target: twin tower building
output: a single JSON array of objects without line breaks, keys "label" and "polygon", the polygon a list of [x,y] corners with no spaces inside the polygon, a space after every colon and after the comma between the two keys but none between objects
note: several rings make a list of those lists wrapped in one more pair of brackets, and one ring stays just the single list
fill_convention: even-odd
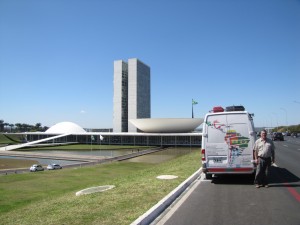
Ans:
[{"label": "twin tower building", "polygon": [[121,60],[114,61],[114,85],[113,108],[113,132],[138,132],[137,128],[128,121],[130,119],[147,118],[151,118],[151,101],[150,78],[150,67],[145,64],[136,58],[131,58],[133,59],[128,59],[128,62]]}]

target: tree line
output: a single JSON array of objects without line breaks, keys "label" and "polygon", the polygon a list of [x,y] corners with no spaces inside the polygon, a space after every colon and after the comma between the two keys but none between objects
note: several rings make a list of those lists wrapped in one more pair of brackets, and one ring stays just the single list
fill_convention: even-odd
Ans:
[{"label": "tree line", "polygon": [[294,133],[299,133],[300,131],[300,124],[296,125],[286,126],[280,126],[273,129],[273,132],[287,132],[287,131],[291,133],[296,132]]},{"label": "tree line", "polygon": [[5,120],[0,120],[0,132],[10,132],[8,133],[17,132],[34,132],[39,131],[43,132],[47,130],[50,127],[44,126],[43,127],[41,123],[37,123],[34,125],[32,125],[24,123],[16,123],[14,124],[3,121]]}]

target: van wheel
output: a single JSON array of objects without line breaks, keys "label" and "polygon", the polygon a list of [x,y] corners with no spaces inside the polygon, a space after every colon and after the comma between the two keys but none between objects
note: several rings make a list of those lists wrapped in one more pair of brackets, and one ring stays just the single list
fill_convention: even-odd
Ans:
[{"label": "van wheel", "polygon": [[205,178],[208,179],[212,179],[212,174],[205,174]]}]

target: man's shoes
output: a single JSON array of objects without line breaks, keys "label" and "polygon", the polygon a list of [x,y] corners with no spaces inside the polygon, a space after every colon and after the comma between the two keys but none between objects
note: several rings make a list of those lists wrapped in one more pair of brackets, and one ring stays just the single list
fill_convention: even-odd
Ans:
[{"label": "man's shoes", "polygon": [[265,188],[269,188],[269,185],[264,185]]},{"label": "man's shoes", "polygon": [[259,186],[257,183],[256,188],[260,188],[260,184]]}]

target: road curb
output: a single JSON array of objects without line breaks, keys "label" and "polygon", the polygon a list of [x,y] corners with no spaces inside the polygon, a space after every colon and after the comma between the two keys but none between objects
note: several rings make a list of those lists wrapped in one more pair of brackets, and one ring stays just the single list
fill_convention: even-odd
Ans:
[{"label": "road curb", "polygon": [[202,171],[202,167],[198,170],[183,182],[176,188],[166,196],[150,209],[133,222],[132,221],[131,225],[148,225],[152,222],[167,208],[174,202],[176,198],[177,198],[185,191],[188,186],[192,183],[200,176]]}]

